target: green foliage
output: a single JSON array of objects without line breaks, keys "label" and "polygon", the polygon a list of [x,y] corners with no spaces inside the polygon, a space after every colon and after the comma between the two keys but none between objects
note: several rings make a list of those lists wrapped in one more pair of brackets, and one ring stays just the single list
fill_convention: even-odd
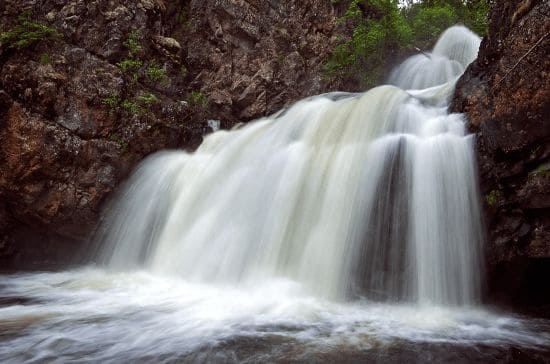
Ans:
[{"label": "green foliage", "polygon": [[161,83],[165,84],[169,82],[169,79],[164,68],[154,61],[150,63],[145,72],[146,77],[149,82],[156,82],[160,81]]},{"label": "green foliage", "polygon": [[[134,81],[136,81],[140,78],[140,74],[137,73],[143,66],[145,62],[138,54],[142,51],[141,36],[138,31],[132,31],[129,35],[127,39],[123,44],[128,51],[128,56],[116,65],[125,73],[131,75]],[[165,84],[169,83],[170,80],[164,68],[155,61],[151,61],[145,70],[145,76],[146,80],[153,83],[158,82]]]},{"label": "green foliage", "polygon": [[207,106],[208,100],[207,96],[202,93],[198,91],[193,90],[189,95],[188,100],[191,105],[197,107],[201,108],[205,108]]},{"label": "green foliage", "polygon": [[151,106],[157,102],[157,99],[155,95],[151,93],[149,93],[147,94],[138,96],[136,99],[139,103],[147,107]]},{"label": "green foliage", "polygon": [[117,93],[113,92],[110,96],[103,99],[102,103],[107,106],[111,115],[116,112],[123,111],[136,115],[137,114],[141,114],[145,112],[145,108],[149,107],[153,105],[158,101],[157,97],[153,94],[149,93],[135,97],[130,99],[126,98],[121,98]]},{"label": "green foliage", "polygon": [[381,83],[392,63],[410,53],[415,46],[428,50],[432,47],[440,34],[448,27],[461,22],[480,35],[485,35],[487,28],[487,16],[489,9],[489,0],[426,0],[413,3],[405,7],[399,7],[399,0],[352,0],[345,13],[339,20],[339,24],[345,31],[338,36],[339,41],[328,61],[324,66],[325,77],[330,78],[358,79],[362,87],[367,88]]},{"label": "green foliage", "polygon": [[534,177],[539,176],[546,177],[550,176],[550,162],[548,162],[540,165],[536,168],[528,173],[529,178],[530,177]]},{"label": "green foliage", "polygon": [[48,26],[42,23],[34,22],[30,19],[30,12],[24,11],[18,18],[18,24],[10,31],[0,33],[0,45],[5,46],[9,49],[14,49],[19,50],[24,49],[41,42],[52,40],[58,40],[62,38],[62,34],[55,29]]},{"label": "green foliage", "polygon": [[452,7],[447,4],[442,5],[436,5],[428,7],[419,7],[411,10],[411,14],[409,14],[409,21],[414,31],[414,42],[416,46],[422,49],[429,49],[433,44],[434,40],[438,38],[441,33],[447,28],[457,23],[458,21],[458,16]]},{"label": "green foliage", "polygon": [[139,114],[143,111],[142,110],[139,104],[132,100],[126,99],[125,99],[120,103],[120,107],[124,110],[132,114]]},{"label": "green foliage", "polygon": [[124,47],[128,50],[128,54],[130,58],[134,57],[135,56],[142,50],[141,41],[141,35],[139,31],[135,30],[134,30],[129,33],[127,40],[123,42]]},{"label": "green foliage", "polygon": [[469,28],[476,33],[481,36],[485,36],[488,31],[488,17],[491,6],[491,0],[468,0],[466,3],[467,10],[465,15],[461,16],[461,21]]},{"label": "green foliage", "polygon": [[495,207],[497,205],[498,199],[499,199],[501,195],[500,191],[496,190],[492,190],[489,194],[486,195],[486,200],[487,204],[491,207]]},{"label": "green foliage", "polygon": [[47,53],[43,53],[40,55],[39,62],[40,64],[45,65],[51,64],[51,60],[49,54]]},{"label": "green foliage", "polygon": [[329,77],[353,77],[360,74],[360,82],[363,87],[372,87],[380,81],[384,74],[385,60],[393,58],[403,46],[408,46],[411,42],[413,33],[404,16],[399,9],[397,0],[353,0],[344,15],[339,21],[353,30],[351,37],[341,36],[338,44],[329,60],[325,65],[324,70]]},{"label": "green foliage", "polygon": [[134,72],[138,70],[142,67],[143,63],[141,60],[135,59],[127,58],[122,61],[118,63],[117,64],[117,65],[122,71],[128,73],[126,72],[134,71]]},{"label": "green foliage", "polygon": [[489,0],[426,0],[418,2],[403,10],[415,33],[415,42],[419,47],[430,48],[442,31],[449,27],[458,23],[462,23],[480,36],[484,36],[487,31],[488,14],[490,9],[490,5]]},{"label": "green foliage", "polygon": [[127,40],[123,42],[124,47],[128,50],[128,57],[116,64],[123,72],[131,75],[133,79],[137,81],[138,77],[138,71],[143,65],[143,60],[134,57],[143,49],[140,42],[141,38],[140,32],[135,30],[129,33]]},{"label": "green foliage", "polygon": [[108,107],[110,114],[114,113],[118,108],[121,100],[120,99],[119,95],[117,93],[113,92],[110,96],[103,99],[102,100],[102,104],[106,105]]}]

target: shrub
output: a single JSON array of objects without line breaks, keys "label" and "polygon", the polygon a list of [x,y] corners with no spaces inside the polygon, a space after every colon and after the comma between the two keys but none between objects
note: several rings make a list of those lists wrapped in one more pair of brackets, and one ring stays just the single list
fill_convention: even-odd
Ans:
[{"label": "shrub", "polygon": [[113,92],[110,96],[103,99],[102,100],[102,104],[106,105],[108,107],[109,111],[111,114],[117,110],[121,101],[120,98],[117,93]]},{"label": "shrub", "polygon": [[42,23],[34,22],[30,19],[30,12],[27,11],[18,16],[18,24],[10,31],[0,33],[0,44],[3,46],[7,46],[8,49],[13,49],[20,50],[31,46],[43,41],[54,40],[58,40],[62,38],[62,34],[55,29],[48,26]]},{"label": "shrub", "polygon": [[128,58],[116,64],[123,72],[136,71],[140,68],[142,67],[143,63],[141,60]]},{"label": "shrub", "polygon": [[161,81],[162,83],[166,83],[170,80],[169,79],[164,68],[154,61],[150,63],[145,72],[146,77],[148,81],[152,82],[156,82]]},{"label": "shrub", "polygon": [[428,49],[432,47],[440,34],[451,25],[461,22],[481,36],[487,33],[487,17],[489,9],[489,0],[429,0],[411,2],[405,7],[397,0],[352,0],[345,13],[338,21],[344,31],[338,35],[338,41],[324,68],[325,78],[335,78],[357,80],[364,89],[381,83],[392,63],[413,51],[413,46]]},{"label": "shrub", "polygon": [[143,105],[148,107],[151,106],[157,102],[157,99],[155,95],[151,93],[149,93],[147,94],[138,96],[136,99],[137,101]]},{"label": "shrub", "polygon": [[120,103],[120,107],[125,110],[133,114],[139,114],[142,112],[142,108],[135,102],[131,100],[125,99]]},{"label": "shrub", "polygon": [[399,9],[397,0],[353,0],[344,15],[339,20],[340,24],[352,29],[351,37],[339,36],[340,40],[329,60],[325,65],[324,70],[328,77],[355,77],[359,75],[360,82],[363,87],[371,87],[379,83],[384,75],[386,60],[394,58],[403,46],[409,46],[412,39],[412,31]]},{"label": "shrub", "polygon": [[134,30],[129,33],[127,40],[123,42],[123,46],[128,50],[128,53],[129,57],[133,57],[139,53],[142,49],[141,42],[141,35],[139,31],[135,30]]}]

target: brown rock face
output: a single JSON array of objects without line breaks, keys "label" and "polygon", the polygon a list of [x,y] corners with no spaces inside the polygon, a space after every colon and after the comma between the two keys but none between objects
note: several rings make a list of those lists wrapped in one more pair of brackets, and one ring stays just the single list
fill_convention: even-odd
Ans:
[{"label": "brown rock face", "polygon": [[44,24],[62,33],[62,39],[45,39],[21,50],[11,49],[7,43],[0,46],[0,266],[22,268],[41,263],[49,267],[53,262],[73,260],[95,224],[102,205],[121,181],[143,157],[158,150],[168,148],[195,149],[209,129],[207,119],[220,119],[223,128],[269,114],[303,97],[325,91],[321,76],[321,66],[325,62],[334,41],[331,35],[336,19],[330,1],[236,1],[214,0],[188,1],[116,0],[68,1],[5,0],[0,2],[0,30],[12,30],[18,23],[18,15],[29,9],[31,21]]},{"label": "brown rock face", "polygon": [[189,9],[192,19],[192,28],[202,30],[207,37],[188,37],[187,57],[189,68],[202,70],[192,81],[206,86],[201,89],[211,96],[216,109],[238,120],[247,120],[275,112],[287,104],[304,96],[318,93],[324,90],[321,79],[321,68],[332,48],[333,43],[332,32],[335,26],[335,13],[329,1],[310,0],[264,1],[197,0],[191,2]]},{"label": "brown rock face", "polygon": [[550,4],[546,1],[525,1],[508,0],[497,2],[493,8],[489,34],[482,42],[478,58],[467,70],[458,83],[452,109],[467,113],[471,130],[477,134],[478,159],[488,234],[488,253],[492,273],[489,278],[489,290],[494,297],[518,302],[526,300],[550,302],[550,290],[542,288],[548,283],[543,283],[550,273],[550,80]]}]

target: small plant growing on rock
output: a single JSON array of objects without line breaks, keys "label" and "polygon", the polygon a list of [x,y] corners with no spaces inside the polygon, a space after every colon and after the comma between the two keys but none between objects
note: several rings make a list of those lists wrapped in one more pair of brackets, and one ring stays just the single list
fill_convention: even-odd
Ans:
[{"label": "small plant growing on rock", "polygon": [[112,93],[111,96],[102,99],[102,103],[108,107],[110,115],[116,112],[121,111],[125,111],[134,115],[141,114],[145,112],[145,108],[149,107],[153,105],[157,102],[157,98],[153,93],[149,93],[135,97],[130,99],[126,98],[122,98],[116,93]]},{"label": "small plant growing on rock", "polygon": [[154,61],[150,63],[145,72],[146,77],[148,81],[153,83],[155,82],[159,82],[159,81],[164,84],[168,83],[169,79],[164,68]]},{"label": "small plant growing on rock", "polygon": [[188,100],[191,105],[203,109],[207,106],[208,100],[207,96],[202,93],[203,92],[193,90],[189,95],[189,96]]},{"label": "small plant growing on rock", "polygon": [[110,96],[103,99],[102,100],[102,104],[106,105],[109,109],[109,113],[112,114],[117,110],[121,101],[119,96],[118,95],[118,94],[113,92]]},{"label": "small plant growing on rock", "polygon": [[127,48],[129,57],[133,57],[137,55],[142,49],[141,42],[141,35],[139,31],[135,30],[134,30],[129,33],[127,40],[123,42],[124,47]]},{"label": "small plant growing on rock", "polygon": [[132,31],[128,36],[128,38],[123,42],[123,46],[128,50],[128,57],[123,60],[116,65],[125,73],[131,74],[133,79],[137,81],[138,77],[137,71],[143,66],[143,61],[134,57],[143,49],[140,42],[141,36],[138,31]]},{"label": "small plant growing on rock", "polygon": [[19,50],[24,49],[43,41],[52,40],[58,40],[62,38],[62,34],[55,29],[48,26],[42,23],[34,22],[30,19],[30,12],[25,10],[18,18],[18,24],[10,31],[0,33],[0,45],[5,46],[9,49],[14,49]]},{"label": "small plant growing on rock", "polygon": [[136,99],[138,102],[146,107],[150,107],[151,106],[157,102],[157,99],[155,95],[151,93],[149,93],[147,94],[138,96]]},{"label": "small plant growing on rock", "polygon": [[120,104],[121,108],[133,114],[140,114],[142,111],[141,107],[135,102],[131,100],[125,99]]},{"label": "small plant growing on rock", "polygon": [[144,63],[140,60],[127,58],[117,64],[117,65],[122,71],[126,73],[132,71],[136,71],[140,69],[143,64]]}]

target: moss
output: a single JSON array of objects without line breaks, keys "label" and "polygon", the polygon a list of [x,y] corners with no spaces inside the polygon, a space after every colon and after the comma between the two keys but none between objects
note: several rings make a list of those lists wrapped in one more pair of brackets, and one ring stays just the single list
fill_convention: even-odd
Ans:
[{"label": "moss", "polygon": [[0,33],[0,45],[9,49],[21,50],[37,44],[38,43],[54,40],[58,40],[62,38],[62,34],[55,29],[48,26],[42,23],[32,21],[30,18],[30,12],[25,10],[18,18],[18,24],[10,31]]}]

